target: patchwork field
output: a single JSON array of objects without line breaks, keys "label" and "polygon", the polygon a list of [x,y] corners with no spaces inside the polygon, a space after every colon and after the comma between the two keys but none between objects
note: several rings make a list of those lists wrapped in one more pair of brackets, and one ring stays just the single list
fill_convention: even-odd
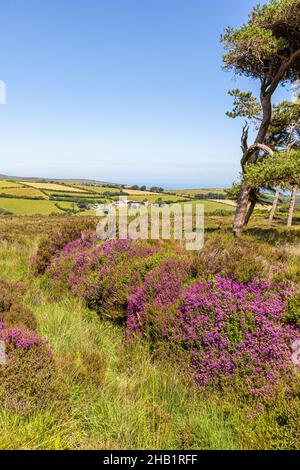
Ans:
[{"label": "patchwork field", "polygon": [[0,194],[4,194],[17,197],[36,198],[40,198],[47,199],[47,196],[43,192],[38,189],[29,187],[23,187],[19,186],[21,187],[11,188],[7,188],[5,189],[0,187]]},{"label": "patchwork field", "polygon": [[22,182],[24,185],[43,190],[64,191],[72,192],[76,193],[77,192],[84,192],[80,188],[72,186],[68,186],[52,183],[48,183],[28,182]]},{"label": "patchwork field", "polygon": [[221,194],[225,194],[224,189],[219,188],[199,189],[191,189],[173,190],[169,192],[175,193],[179,195],[193,197],[198,196],[196,195],[201,194],[205,195],[210,193]]},{"label": "patchwork field", "polygon": [[223,201],[222,202],[211,200],[196,200],[190,203],[193,204],[203,204],[204,206],[205,213],[209,214],[214,212],[217,211],[226,211],[234,213],[235,209],[235,203],[231,200],[229,205]]},{"label": "patchwork field", "polygon": [[75,199],[102,199],[103,195],[97,193],[93,193],[89,192],[90,193],[82,192],[74,192],[56,191],[52,191],[46,190],[44,191],[48,196],[61,197],[69,197]]},{"label": "patchwork field", "polygon": [[[30,215],[35,215],[39,214],[41,215],[58,214],[64,212],[57,208],[54,201],[42,200],[19,199],[7,198],[0,198],[0,208],[10,212],[16,215],[23,215],[21,216]],[[72,209],[72,203],[66,202],[62,202],[59,204],[66,208]]]},{"label": "patchwork field", "polygon": [[134,190],[125,188],[124,191],[126,193],[133,196],[144,196],[142,195],[149,196],[156,195],[158,196],[162,193],[158,193],[147,191]]},{"label": "patchwork field", "polygon": [[22,187],[22,185],[18,183],[13,181],[1,180],[0,181],[0,189],[3,188],[13,188]]},{"label": "patchwork field", "polygon": [[96,186],[84,185],[77,185],[76,188],[78,188],[82,190],[83,191],[87,191],[93,193],[97,193],[101,194],[106,193],[112,193],[119,192],[120,190],[120,188],[116,187]]},{"label": "patchwork field", "polygon": [[[156,194],[150,193],[150,195],[144,195],[146,194],[140,195],[133,195],[127,196],[127,199],[131,201],[135,201],[139,202],[147,200],[150,204],[155,203],[159,200],[163,202],[168,202],[172,201],[174,202],[183,201],[184,199],[185,198],[179,196],[173,195],[161,194],[163,193]],[[115,200],[118,200],[118,196],[115,196],[111,199]]]}]

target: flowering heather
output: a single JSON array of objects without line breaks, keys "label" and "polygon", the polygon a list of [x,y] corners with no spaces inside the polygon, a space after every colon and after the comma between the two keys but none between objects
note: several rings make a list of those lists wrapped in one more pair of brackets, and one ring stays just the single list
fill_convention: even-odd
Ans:
[{"label": "flowering heather", "polygon": [[[148,273],[141,288],[133,295],[129,299],[126,315],[127,319],[127,328],[128,332],[141,331],[146,324],[147,318],[147,312],[150,308],[154,316],[164,307],[172,305],[179,297],[183,283],[189,279],[190,275],[190,260],[187,258],[173,258],[165,260],[162,265],[154,269]],[[156,321],[155,317],[152,323]]]},{"label": "flowering heather", "polygon": [[49,274],[63,286],[67,285],[71,292],[84,299],[90,307],[96,309],[100,314],[119,320],[124,318],[129,297],[141,286],[147,273],[161,264],[164,259],[184,256],[178,249],[174,250],[164,244],[143,242],[137,243],[130,240],[118,240],[101,243],[95,243],[95,239],[91,235],[70,243],[65,246],[58,257],[54,258],[48,270]]},{"label": "flowering heather", "polygon": [[11,327],[4,323],[0,323],[0,340],[4,342],[5,346],[6,360],[3,366],[0,366],[0,404],[5,403],[8,408],[13,411],[23,415],[29,415],[47,405],[58,407],[59,405],[65,406],[67,397],[63,383],[62,383],[54,361],[49,342],[30,330],[21,326]]},{"label": "flowering heather", "polygon": [[89,306],[97,310],[100,314],[116,320],[126,320],[126,331],[129,336],[139,333],[149,340],[155,348],[163,348],[181,357],[198,384],[202,386],[211,385],[221,387],[236,384],[253,397],[272,397],[278,391],[296,380],[291,359],[291,344],[300,337],[299,327],[289,320],[287,304],[290,293],[274,283],[251,279],[243,282],[234,276],[203,274],[203,268],[197,269],[192,255],[171,244],[140,242],[123,240],[96,242],[95,235],[86,233],[84,237],[66,244],[58,256],[52,260],[48,272],[55,280],[86,301]]},{"label": "flowering heather", "polygon": [[[37,346],[41,344],[48,345],[48,340],[44,340],[37,334],[29,329],[16,326],[14,327],[9,326],[4,323],[0,323],[0,339],[4,342],[8,349],[8,351],[21,350],[28,350],[33,346]],[[50,355],[50,347],[48,347],[48,351]]]},{"label": "flowering heather", "polygon": [[[147,287],[143,286],[137,294],[130,299],[127,311],[127,327],[129,331],[139,331],[153,341],[157,347],[161,343],[169,345],[171,349],[183,354],[198,385],[212,385],[223,386],[232,384],[242,378],[243,386],[252,396],[271,397],[281,386],[288,385],[291,380],[295,380],[291,358],[291,345],[300,335],[299,331],[284,323],[286,305],[282,294],[275,291],[269,283],[255,282],[242,283],[227,277],[217,276],[208,280],[203,278],[185,287],[179,293],[177,287],[172,291],[173,284],[171,280],[171,294],[168,299],[161,301],[162,289],[158,289],[150,302],[147,296]],[[156,275],[151,272],[145,282],[150,285],[156,284]]]}]

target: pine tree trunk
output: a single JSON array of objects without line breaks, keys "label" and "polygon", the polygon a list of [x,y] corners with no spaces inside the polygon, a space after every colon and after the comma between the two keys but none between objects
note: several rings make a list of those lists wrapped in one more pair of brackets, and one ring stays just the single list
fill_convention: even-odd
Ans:
[{"label": "pine tree trunk", "polygon": [[[237,208],[233,224],[233,234],[237,237],[241,234],[246,218],[246,214],[249,201],[249,197],[252,189],[248,182],[244,182],[241,187],[241,188],[237,204]],[[263,84],[261,90],[261,102],[263,113],[263,117],[257,136],[255,140],[255,144],[263,144],[271,122],[272,114],[272,106],[271,101],[272,93],[267,93],[266,91],[265,84]],[[246,151],[242,160],[242,168],[244,173],[247,164],[256,162],[256,157],[252,154],[247,155]]]},{"label": "pine tree trunk", "polygon": [[241,233],[243,228],[246,216],[246,213],[249,201],[249,198],[251,190],[251,185],[249,185],[249,183],[244,182],[242,185],[237,203],[237,207],[235,217],[233,224],[233,232],[236,237],[240,236]]},{"label": "pine tree trunk", "polygon": [[257,202],[254,200],[252,201],[251,202],[247,212],[244,223],[245,226],[247,226],[252,215],[255,208]]},{"label": "pine tree trunk", "polygon": [[290,202],[288,218],[287,226],[288,228],[292,227],[293,217],[296,203],[297,191],[298,190],[297,186],[294,186],[292,190]]},{"label": "pine tree trunk", "polygon": [[276,192],[274,198],[272,207],[269,218],[269,224],[271,227],[276,211],[279,200],[281,188],[279,185],[276,190]]}]

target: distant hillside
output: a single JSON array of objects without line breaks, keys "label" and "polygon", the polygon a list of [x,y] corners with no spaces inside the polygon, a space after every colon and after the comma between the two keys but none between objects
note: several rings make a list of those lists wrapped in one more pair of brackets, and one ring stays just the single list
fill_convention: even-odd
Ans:
[{"label": "distant hillside", "polygon": [[72,185],[108,185],[114,187],[121,187],[121,185],[116,183],[100,181],[98,180],[84,179],[76,179],[68,178],[64,179],[54,178],[29,177],[11,176],[0,174],[0,180],[26,181],[39,182],[55,182],[67,184]]}]

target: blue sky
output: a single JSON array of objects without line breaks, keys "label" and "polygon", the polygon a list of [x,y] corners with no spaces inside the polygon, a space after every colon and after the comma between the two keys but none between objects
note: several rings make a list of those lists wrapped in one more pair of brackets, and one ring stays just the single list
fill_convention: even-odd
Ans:
[{"label": "blue sky", "polygon": [[[235,87],[256,89],[256,83],[243,80],[235,81],[232,75],[222,71],[222,47],[218,40],[226,24],[237,26],[246,20],[249,11],[258,0],[233,0],[208,2],[196,0],[0,0],[1,25],[0,34],[0,77],[7,85],[7,104],[0,107],[0,173],[27,176],[60,177],[83,177],[108,181],[143,184],[159,184],[165,187],[213,187],[229,185],[238,176],[240,153],[239,143],[241,123],[230,120],[225,115],[232,102],[226,91]],[[278,92],[275,99],[280,100],[284,92]]]}]

